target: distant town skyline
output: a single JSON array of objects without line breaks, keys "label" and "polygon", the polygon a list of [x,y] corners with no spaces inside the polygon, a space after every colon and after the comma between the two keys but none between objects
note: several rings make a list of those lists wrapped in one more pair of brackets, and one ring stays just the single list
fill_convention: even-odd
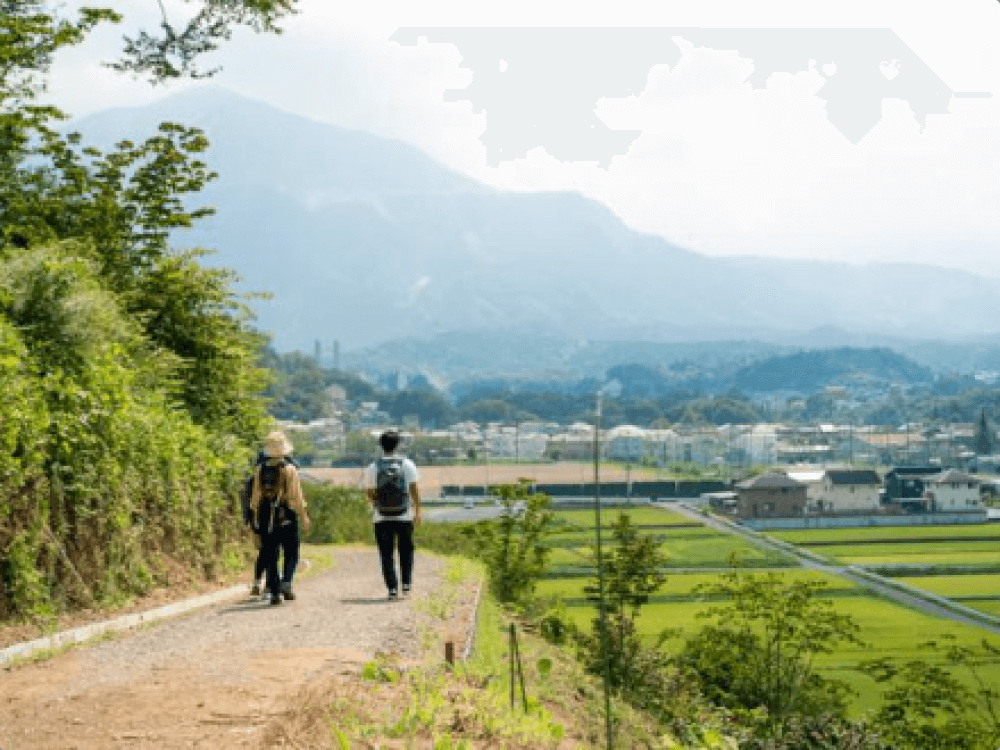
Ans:
[{"label": "distant town skyline", "polygon": [[[213,82],[295,113],[413,143],[446,166],[504,190],[575,190],[604,203],[628,224],[708,255],[753,255],[844,260],[850,262],[916,261],[1000,276],[1000,211],[996,211],[1000,152],[1000,3],[966,0],[945,4],[845,2],[832,7],[766,0],[750,8],[735,2],[677,2],[658,7],[626,2],[599,8],[517,2],[486,10],[448,2],[425,3],[418,8],[397,2],[354,8],[307,0],[279,38],[241,33],[213,60],[225,68]],[[593,114],[614,133],[634,132],[626,152],[604,161],[563,161],[537,146],[510,160],[488,156],[489,106],[478,112],[461,91],[476,78],[458,45],[446,43],[402,44],[390,40],[401,28],[571,27],[743,29],[889,29],[951,92],[976,94],[975,98],[953,98],[924,116],[912,98],[881,96],[863,103],[878,123],[845,136],[844,121],[831,115],[829,101],[838,70],[820,57],[801,70],[776,71],[762,82],[751,78],[763,64],[745,50],[713,49],[703,41],[678,38],[675,62],[653,65],[632,95],[612,93],[598,102]],[[87,44],[60,57],[54,68],[50,96],[72,115],[147,102],[179,87],[151,87],[99,67],[114,55],[123,30],[108,27]],[[887,53],[890,58],[870,65],[873,76],[891,80],[906,65]],[[136,17],[146,24],[156,24],[156,3],[137,4]],[[168,13],[184,13],[184,3],[167,2]],[[494,134],[501,114],[494,103]]]}]

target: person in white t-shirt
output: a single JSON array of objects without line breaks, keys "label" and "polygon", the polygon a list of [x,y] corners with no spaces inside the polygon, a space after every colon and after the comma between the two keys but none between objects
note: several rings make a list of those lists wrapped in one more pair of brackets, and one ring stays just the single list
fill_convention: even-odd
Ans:
[{"label": "person in white t-shirt", "polygon": [[[383,455],[367,467],[365,474],[366,499],[372,508],[375,534],[380,556],[383,577],[390,601],[399,597],[399,582],[404,596],[411,590],[414,554],[413,530],[421,521],[420,497],[418,487],[418,472],[412,460],[395,453],[401,438],[398,432],[389,429],[379,437]],[[399,553],[399,578],[397,579],[394,556],[397,545]]]}]

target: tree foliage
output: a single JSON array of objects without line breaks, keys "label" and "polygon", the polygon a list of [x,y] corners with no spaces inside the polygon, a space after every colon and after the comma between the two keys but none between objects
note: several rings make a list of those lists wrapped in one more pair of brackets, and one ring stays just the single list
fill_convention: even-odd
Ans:
[{"label": "tree foliage", "polygon": [[481,557],[486,565],[489,574],[492,593],[499,601],[509,603],[521,601],[532,594],[547,565],[549,548],[542,543],[555,528],[555,515],[550,509],[551,499],[543,493],[529,494],[527,484],[523,483],[498,485],[491,488],[500,501],[504,511],[499,520],[481,522],[472,528]]},{"label": "tree foliage", "polygon": [[766,709],[766,726],[781,729],[793,715],[806,716],[843,715],[849,690],[841,681],[821,675],[815,665],[815,656],[831,652],[842,642],[858,642],[858,627],[850,616],[838,613],[831,602],[818,596],[825,586],[822,582],[798,580],[787,582],[773,572],[766,575],[733,572],[723,576],[719,582],[698,587],[705,594],[724,598],[726,602],[711,607],[699,615],[710,621],[687,641],[678,658],[680,663],[696,675],[707,697],[718,705],[741,710]]},{"label": "tree foliage", "polygon": [[[921,644],[921,650],[929,655],[927,659],[915,659],[899,664],[886,659],[871,660],[862,665],[862,670],[885,688],[881,705],[874,717],[874,724],[892,744],[905,750],[934,747],[944,750],[993,750],[1000,742],[1000,689],[987,681],[981,673],[983,666],[1000,664],[1000,646],[985,639],[976,647],[955,644],[952,636],[942,642],[934,641]],[[969,678],[966,682],[955,676],[962,671]]]},{"label": "tree foliage", "polygon": [[128,595],[170,580],[171,558],[199,577],[239,558],[235,525],[231,521],[241,462],[265,424],[264,402],[257,395],[265,385],[265,373],[255,365],[263,338],[251,328],[246,302],[232,291],[232,273],[201,266],[202,250],[177,251],[170,246],[172,235],[210,212],[190,207],[191,199],[214,175],[200,157],[208,143],[199,130],[168,123],[140,142],[123,141],[107,152],[83,145],[79,136],[60,132],[61,113],[40,100],[52,58],[61,48],[81,42],[96,24],[121,20],[111,9],[82,9],[75,18],[62,18],[45,3],[0,0],[0,376],[6,396],[0,404],[0,437],[13,458],[0,479],[0,617],[49,614],[55,610]]}]

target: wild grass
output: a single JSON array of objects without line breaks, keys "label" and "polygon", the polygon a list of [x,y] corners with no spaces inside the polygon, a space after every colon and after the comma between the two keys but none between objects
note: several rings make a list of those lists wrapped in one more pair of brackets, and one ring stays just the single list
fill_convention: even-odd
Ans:
[{"label": "wild grass", "polygon": [[[525,712],[518,687],[511,707],[509,668],[509,616],[488,596],[481,603],[476,647],[470,660],[449,669],[440,663],[406,671],[386,660],[369,662],[355,675],[330,675],[313,683],[288,701],[289,709],[264,730],[263,746],[285,745],[300,748],[413,747],[441,749],[501,747],[517,749],[601,746],[603,742],[603,700],[598,686],[570,654],[519,628],[518,635],[527,699]],[[675,746],[657,730],[649,718],[616,701],[613,708],[618,730],[616,747],[663,748]]]}]

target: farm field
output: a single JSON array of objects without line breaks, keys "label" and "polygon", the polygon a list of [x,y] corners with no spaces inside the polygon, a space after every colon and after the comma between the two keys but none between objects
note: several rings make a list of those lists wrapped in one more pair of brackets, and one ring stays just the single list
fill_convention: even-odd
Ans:
[{"label": "farm field", "polygon": [[962,602],[966,605],[978,610],[997,617],[1000,617],[1000,601],[993,600],[995,601],[982,601]]},{"label": "farm field", "polygon": [[967,525],[946,525],[936,526],[928,525],[893,527],[874,527],[773,531],[765,532],[774,537],[795,544],[838,542],[846,544],[851,543],[867,543],[871,540],[892,539],[909,540],[950,538],[955,537],[971,537],[996,540],[1000,540],[1000,526],[993,524],[971,524]]},{"label": "farm field", "polygon": [[[719,581],[719,573],[668,573],[666,582],[657,593],[658,596],[694,595],[693,591],[698,586]],[[535,592],[542,596],[555,596],[571,598],[585,598],[583,587],[588,584],[590,579],[582,578],[541,580]],[[830,591],[841,591],[855,589],[853,584],[841,578],[814,571],[799,569],[784,569],[786,570],[772,571],[787,581],[802,580],[827,582]]]},{"label": "farm field", "polygon": [[[923,643],[952,635],[958,645],[976,646],[986,633],[978,628],[936,618],[870,595],[840,578],[798,568],[771,569],[789,580],[825,580],[829,585],[830,599],[837,611],[850,614],[858,625],[862,645],[849,644],[817,659],[818,667],[831,676],[845,680],[858,694],[852,701],[852,712],[858,714],[877,707],[881,687],[856,669],[865,660],[884,657],[897,662],[918,658],[936,659]],[[776,537],[796,542],[822,534],[830,541],[847,542],[813,549],[845,563],[876,564],[1000,564],[1000,547],[989,539],[998,532],[995,526],[946,528],[950,534],[937,534],[938,541],[920,541],[929,532],[942,532],[942,528],[908,528],[888,530],[900,533],[901,543],[865,543],[865,539],[886,539],[886,529],[843,529],[814,532],[772,533]],[[720,602],[699,601],[693,590],[699,585],[718,580],[719,572],[692,572],[667,573],[667,582],[642,610],[637,626],[641,635],[652,640],[667,628],[677,628],[681,633],[665,643],[664,649],[679,649],[685,636],[701,627],[703,620],[697,615]],[[646,532],[663,537],[662,545],[671,556],[670,565],[680,568],[727,567],[735,553],[743,565],[761,567],[778,564],[784,561],[731,535],[704,528],[650,529]],[[1000,575],[952,575],[900,579],[944,596],[1000,596]],[[587,577],[542,580],[536,593],[571,601],[567,614],[579,628],[590,629],[595,609],[585,602],[584,586],[591,582]],[[584,564],[587,547],[575,549],[564,547],[553,550],[553,564]],[[984,612],[1000,615],[1000,601],[980,600],[963,602]],[[980,676],[989,683],[1000,683],[1000,663],[985,665]],[[591,533],[559,534],[558,543],[564,545],[578,539],[589,544]],[[972,676],[960,670],[954,676],[973,687]],[[970,541],[961,537],[972,536],[983,541]]]},{"label": "farm field", "polygon": [[961,542],[915,542],[911,544],[862,544],[833,546],[820,548],[821,554],[846,564],[877,565],[907,564],[918,565],[1000,565],[1000,545],[990,542]]},{"label": "farm field", "polygon": [[[714,539],[725,534],[702,527],[682,528],[663,528],[652,526],[643,526],[642,532],[668,543],[674,540]],[[595,528],[582,531],[557,532],[549,536],[548,540],[558,546],[589,545],[595,540]],[[605,528],[604,535],[608,539],[609,529]]]},{"label": "farm field", "polygon": [[[628,508],[602,508],[602,528],[611,526],[616,523],[621,512],[627,513],[632,524],[637,526],[648,525],[691,524],[691,520],[677,512],[656,507],[639,506]],[[593,509],[577,509],[567,510],[555,509],[557,520],[582,528],[593,529],[596,525]]]},{"label": "farm field", "polygon": [[[856,596],[837,596],[830,598],[837,611],[851,615],[859,626],[859,637],[864,643],[842,645],[835,653],[818,657],[817,664],[827,675],[843,679],[858,693],[852,702],[852,713],[858,714],[877,707],[880,688],[871,679],[857,671],[858,665],[867,660],[884,657],[899,662],[917,658],[935,660],[923,643],[953,636],[957,645],[977,646],[985,634],[983,630],[930,616],[860,593]],[[663,644],[666,650],[675,651],[680,648],[685,637],[701,627],[703,620],[697,616],[719,602],[655,602],[642,608],[638,626],[639,632],[651,640],[668,628],[678,628],[680,633]],[[578,627],[589,629],[595,612],[592,606],[576,605],[568,608],[569,616]],[[1000,684],[1000,663],[984,665],[981,674],[987,684]],[[960,669],[954,676],[973,687],[972,677]],[[676,592],[683,587],[682,576],[674,576],[671,584]],[[555,590],[569,582],[547,582],[543,585]],[[696,575],[690,577],[704,580],[711,576]],[[993,638],[993,642],[1000,646],[1000,639]],[[804,571],[793,571],[799,576]]]},{"label": "farm field", "polygon": [[[668,558],[668,565],[675,567],[704,567],[723,568],[731,565],[735,559],[742,565],[754,567],[787,566],[793,564],[789,557],[777,552],[761,549],[731,535],[721,533],[708,537],[687,538],[682,536],[664,541],[661,546]],[[554,546],[549,557],[553,566],[590,564],[591,540],[589,536],[578,547]]]},{"label": "farm field", "polygon": [[1000,596],[1000,575],[943,575],[939,576],[909,576],[899,578],[900,582],[946,597],[978,596]]}]

